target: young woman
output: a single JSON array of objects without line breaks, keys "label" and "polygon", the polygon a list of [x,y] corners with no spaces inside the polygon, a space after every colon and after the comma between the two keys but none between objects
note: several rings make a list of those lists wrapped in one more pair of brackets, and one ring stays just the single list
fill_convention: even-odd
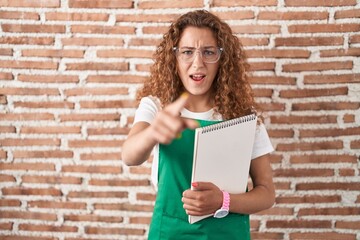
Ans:
[{"label": "young woman", "polygon": [[[191,183],[194,135],[194,128],[254,113],[255,103],[247,75],[247,65],[244,51],[237,37],[233,35],[230,27],[213,14],[203,10],[197,10],[183,15],[170,26],[155,54],[155,62],[151,69],[151,76],[138,93],[140,104],[136,112],[133,126],[122,148],[122,159],[128,166],[139,165],[148,159],[154,149],[154,154],[152,178],[158,190],[152,221],[149,232],[149,239],[233,239],[250,239],[249,215],[271,207],[274,202],[274,188],[268,155],[273,149],[264,125],[259,121],[256,132],[250,168],[250,175],[254,187],[246,193],[238,194],[231,194],[224,192],[211,182],[199,182]],[[188,224],[188,215],[198,216],[208,214],[213,214],[230,200],[229,215],[221,218],[209,217],[193,224]]]}]

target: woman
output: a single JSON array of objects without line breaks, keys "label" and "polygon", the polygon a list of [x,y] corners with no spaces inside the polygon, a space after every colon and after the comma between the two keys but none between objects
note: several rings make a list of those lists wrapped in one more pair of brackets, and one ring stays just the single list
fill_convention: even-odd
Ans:
[{"label": "woman", "polygon": [[[243,49],[237,37],[233,35],[230,27],[213,14],[203,10],[197,10],[183,15],[170,26],[155,54],[155,62],[151,69],[151,76],[138,93],[138,97],[141,101],[135,115],[134,124],[122,148],[122,159],[128,165],[139,165],[147,160],[154,148],[153,172],[152,178],[158,190],[152,221],[149,233],[149,239],[250,239],[249,215],[271,207],[274,202],[274,188],[272,180],[272,172],[268,156],[273,149],[263,124],[258,122],[250,168],[250,175],[254,188],[243,194],[231,194],[224,192],[211,182],[191,182],[194,128],[254,113],[255,102],[247,75],[248,66]],[[209,217],[194,224],[188,224],[188,215],[198,216],[214,213],[225,205],[230,202],[228,215],[221,218]]]}]

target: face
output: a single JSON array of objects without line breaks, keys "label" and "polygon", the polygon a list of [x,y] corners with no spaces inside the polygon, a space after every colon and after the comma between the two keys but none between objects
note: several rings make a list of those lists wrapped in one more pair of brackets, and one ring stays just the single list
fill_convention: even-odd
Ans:
[{"label": "face", "polygon": [[[182,59],[177,59],[178,73],[185,88],[188,93],[194,96],[211,97],[212,89],[212,84],[216,76],[219,66],[219,61],[212,63],[208,63],[204,62],[202,57],[200,51],[194,50],[196,51],[194,59],[192,62],[185,62],[180,60]],[[212,31],[208,28],[199,28],[190,26],[185,29],[182,34],[179,43],[178,48],[201,49],[206,49],[212,47],[218,47],[217,43]]]}]

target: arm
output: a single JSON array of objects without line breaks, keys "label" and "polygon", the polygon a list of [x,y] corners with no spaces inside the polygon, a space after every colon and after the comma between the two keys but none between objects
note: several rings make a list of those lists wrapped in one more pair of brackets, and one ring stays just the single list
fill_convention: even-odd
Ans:
[{"label": "arm", "polygon": [[[230,212],[249,214],[255,213],[269,208],[274,204],[275,198],[275,191],[272,179],[272,171],[268,155],[266,154],[251,161],[250,170],[250,175],[252,179],[254,187],[253,189],[246,193],[238,194],[230,194]],[[183,194],[183,200],[185,211],[186,209],[187,214],[196,216],[201,215],[212,214],[222,206],[222,198],[223,198],[221,190],[213,184],[208,182],[199,182],[197,183],[193,183],[193,187],[195,187],[196,191],[192,190],[186,190]]]},{"label": "arm", "polygon": [[196,121],[182,118],[180,116],[180,112],[187,102],[188,95],[182,95],[181,97],[171,104],[170,104],[156,114],[155,118],[151,124],[144,122],[139,122],[135,123],[130,132],[122,147],[122,159],[128,166],[139,165],[149,158],[152,150],[157,143],[168,144],[182,132],[186,127],[195,128],[198,126]]}]

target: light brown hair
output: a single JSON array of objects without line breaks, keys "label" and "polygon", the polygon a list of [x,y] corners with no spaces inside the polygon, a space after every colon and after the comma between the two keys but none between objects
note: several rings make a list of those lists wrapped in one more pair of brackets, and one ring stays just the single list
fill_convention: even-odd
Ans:
[{"label": "light brown hair", "polygon": [[185,28],[191,26],[201,28],[207,28],[212,31],[219,47],[223,48],[219,62],[219,69],[213,83],[214,101],[214,110],[221,114],[224,120],[242,116],[251,113],[255,105],[253,94],[248,78],[247,73],[249,66],[247,62],[244,50],[239,40],[233,33],[229,25],[210,12],[203,10],[196,10],[185,14],[178,18],[170,27],[168,31],[164,34],[163,38],[154,55],[155,62],[152,66],[150,72],[150,78],[145,82],[143,87],[137,94],[138,100],[143,97],[151,95],[157,97],[164,106],[176,100],[184,90],[181,80],[177,72],[177,62],[176,57],[173,51],[173,47],[177,47],[183,32]]}]

